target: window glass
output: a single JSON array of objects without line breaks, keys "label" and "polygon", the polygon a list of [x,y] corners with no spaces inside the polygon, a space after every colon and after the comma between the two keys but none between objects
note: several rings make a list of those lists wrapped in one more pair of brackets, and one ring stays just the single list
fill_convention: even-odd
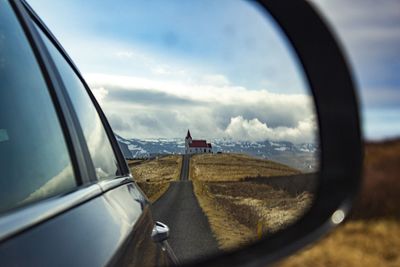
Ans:
[{"label": "window glass", "polygon": [[67,148],[57,115],[40,69],[26,37],[7,1],[0,1],[0,8],[0,213],[31,202],[69,191],[77,186]]},{"label": "window glass", "polygon": [[119,175],[118,164],[110,142],[104,128],[96,109],[83,84],[72,68],[63,56],[42,31],[37,27],[54,61],[57,66],[64,83],[68,92],[82,128],[95,169],[97,177],[101,180],[106,179],[113,178]]}]

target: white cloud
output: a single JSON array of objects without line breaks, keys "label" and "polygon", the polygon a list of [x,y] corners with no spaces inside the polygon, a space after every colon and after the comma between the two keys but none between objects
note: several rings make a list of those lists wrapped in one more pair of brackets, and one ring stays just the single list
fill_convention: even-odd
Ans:
[{"label": "white cloud", "polygon": [[315,135],[317,129],[316,124],[313,118],[308,118],[302,121],[299,121],[296,127],[281,127],[271,128],[265,123],[260,122],[257,118],[249,120],[244,119],[242,116],[231,118],[229,125],[224,132],[231,138],[238,140],[244,140],[261,141],[266,140],[279,141],[283,140],[288,141],[295,143],[309,142],[317,137]]},{"label": "white cloud", "polygon": [[286,140],[296,142],[314,142],[316,128],[312,119],[315,115],[312,97],[302,94],[284,94],[272,93],[266,90],[252,90],[239,86],[229,85],[223,76],[216,75],[210,80],[202,83],[197,81],[164,81],[128,76],[96,74],[84,75],[92,88],[103,88],[97,94],[102,96],[102,106],[106,113],[110,115],[110,122],[117,132],[124,136],[144,138],[153,137],[179,137],[189,128],[204,138],[227,137],[250,140]]},{"label": "white cloud", "polygon": [[224,104],[233,104],[240,103],[261,105],[266,104],[274,106],[278,108],[287,105],[293,107],[308,105],[312,103],[310,97],[305,94],[282,94],[269,92],[268,90],[250,90],[244,87],[224,84],[224,86],[207,83],[200,83],[188,81],[166,81],[130,76],[101,74],[97,73],[85,74],[86,79],[93,89],[101,87],[106,88],[116,87],[130,91],[145,90],[165,93],[193,100],[199,100]]},{"label": "white cloud", "polygon": [[96,99],[99,104],[102,104],[104,99],[108,94],[108,91],[103,87],[92,87],[92,89],[91,90]]}]

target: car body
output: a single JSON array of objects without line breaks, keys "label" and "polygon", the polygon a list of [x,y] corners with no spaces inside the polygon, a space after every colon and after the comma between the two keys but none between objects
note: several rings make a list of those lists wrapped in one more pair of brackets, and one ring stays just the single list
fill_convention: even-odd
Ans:
[{"label": "car body", "polygon": [[176,263],[174,256],[166,240],[168,236],[168,226],[153,221],[147,198],[134,181],[108,122],[80,73],[52,34],[24,1],[0,1],[0,8],[0,168],[2,172],[0,182],[0,260],[2,266],[103,266],[108,265],[155,266]]}]

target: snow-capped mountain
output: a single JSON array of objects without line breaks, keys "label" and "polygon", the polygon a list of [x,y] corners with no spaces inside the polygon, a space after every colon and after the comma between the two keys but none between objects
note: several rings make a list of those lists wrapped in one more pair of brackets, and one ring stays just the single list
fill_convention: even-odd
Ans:
[{"label": "snow-capped mountain", "polygon": [[[261,158],[268,159],[283,163],[298,169],[305,171],[315,171],[318,167],[319,147],[313,143],[295,144],[285,141],[265,141],[259,142],[243,141],[239,141],[228,139],[214,139],[209,141],[211,141],[214,153],[220,152],[225,153],[242,153]],[[116,134],[116,137],[126,158],[145,158],[169,154],[183,154],[185,144],[183,138],[167,139],[162,138],[154,139],[126,139]]]}]

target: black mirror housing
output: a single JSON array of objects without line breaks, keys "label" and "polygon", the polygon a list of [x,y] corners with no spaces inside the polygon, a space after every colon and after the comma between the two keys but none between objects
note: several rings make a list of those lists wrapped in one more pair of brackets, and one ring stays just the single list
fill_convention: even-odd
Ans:
[{"label": "black mirror housing", "polygon": [[289,227],[243,249],[209,259],[204,262],[191,264],[190,266],[264,266],[280,259],[288,255],[321,237],[344,220],[348,214],[361,182],[362,148],[357,96],[348,65],[337,41],[326,23],[307,1],[277,0],[262,0],[258,3],[269,12],[283,30],[298,55],[309,82],[315,100],[319,126],[321,153],[320,177],[313,206],[309,210],[304,217]]}]

